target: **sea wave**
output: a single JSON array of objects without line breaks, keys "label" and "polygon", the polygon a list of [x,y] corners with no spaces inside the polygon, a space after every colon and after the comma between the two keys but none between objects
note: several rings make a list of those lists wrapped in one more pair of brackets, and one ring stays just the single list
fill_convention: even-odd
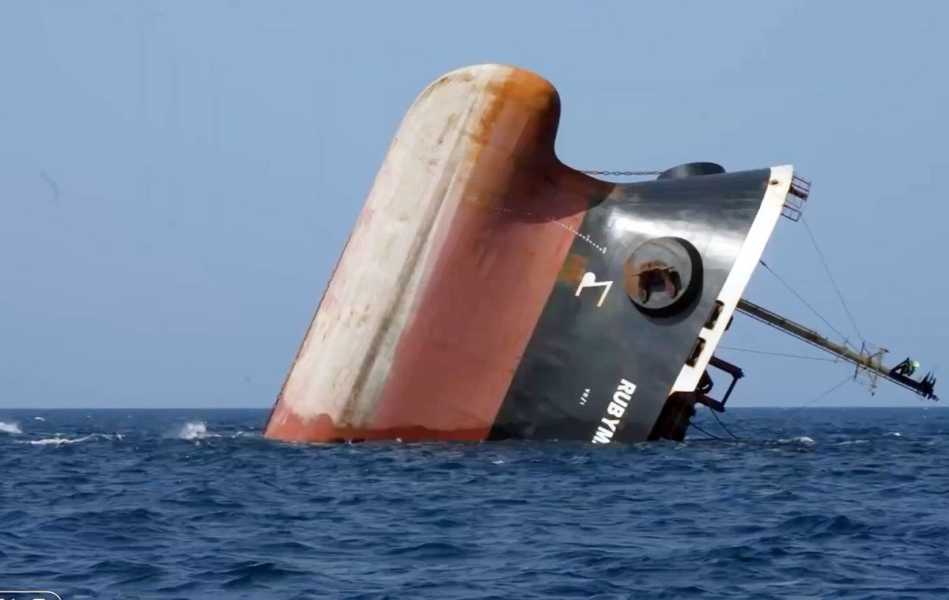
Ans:
[{"label": "sea wave", "polygon": [[178,439],[190,441],[221,437],[220,434],[213,433],[208,431],[206,422],[200,421],[186,422],[180,429],[177,434]]},{"label": "sea wave", "polygon": [[22,431],[18,424],[14,422],[6,422],[0,421],[0,433],[5,433],[9,434],[14,435],[22,434]]},{"label": "sea wave", "polygon": [[35,440],[29,440],[21,443],[26,443],[37,446],[57,446],[75,444],[89,441],[100,440],[121,440],[125,437],[121,434],[114,434],[95,433],[73,438],[63,437],[44,438]]},{"label": "sea wave", "polygon": [[837,443],[836,446],[860,445],[869,443],[869,440],[863,439],[856,439],[852,440],[845,440]]},{"label": "sea wave", "polygon": [[813,438],[806,436],[798,436],[791,438],[783,438],[778,440],[778,444],[788,444],[805,446],[809,447],[817,445]]},{"label": "sea wave", "polygon": [[[1,421],[18,421],[24,435],[0,435],[0,468],[6,488],[22,491],[7,511],[0,537],[0,563],[4,573],[49,575],[63,597],[179,597],[376,597],[397,589],[406,597],[458,600],[475,597],[624,597],[634,588],[638,597],[728,597],[733,600],[798,597],[900,596],[946,600],[949,590],[938,576],[947,571],[942,551],[949,526],[932,492],[948,488],[949,409],[931,410],[926,420],[915,409],[822,409],[802,414],[790,429],[781,410],[735,408],[744,442],[653,443],[605,449],[586,444],[524,441],[476,444],[283,444],[260,439],[267,410],[67,411],[49,414],[47,426],[33,425],[31,411],[3,413]],[[649,540],[631,543],[628,532],[649,531]],[[438,569],[418,570],[414,563],[438,560]],[[373,560],[352,562],[370,547]],[[879,561],[879,548],[887,548],[887,560]],[[306,568],[319,556],[320,569]]]}]

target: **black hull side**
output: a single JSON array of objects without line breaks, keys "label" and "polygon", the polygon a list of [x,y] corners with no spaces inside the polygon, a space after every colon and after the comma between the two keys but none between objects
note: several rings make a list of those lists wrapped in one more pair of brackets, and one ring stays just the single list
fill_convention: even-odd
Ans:
[{"label": "black hull side", "polygon": [[[677,379],[713,318],[722,288],[737,259],[763,201],[771,175],[770,169],[618,185],[606,200],[588,212],[522,358],[488,439],[552,439],[631,443],[649,439]],[[644,243],[657,238],[680,238],[690,243],[701,257],[701,288],[688,303],[665,314],[646,313],[635,305],[624,286],[626,259]],[[605,286],[580,288],[580,277],[591,272],[598,283],[613,282],[604,295]]]}]

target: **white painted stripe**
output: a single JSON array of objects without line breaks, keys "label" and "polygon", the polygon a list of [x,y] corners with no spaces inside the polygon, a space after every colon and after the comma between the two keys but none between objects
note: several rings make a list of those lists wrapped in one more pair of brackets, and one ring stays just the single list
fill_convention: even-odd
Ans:
[{"label": "white painted stripe", "polygon": [[771,167],[770,184],[765,192],[761,205],[730,272],[718,297],[719,301],[723,303],[723,309],[713,329],[703,329],[700,335],[706,342],[705,347],[694,366],[684,365],[672,387],[672,391],[690,392],[694,391],[716,348],[758,263],[779,219],[793,176],[793,167],[789,165]]}]

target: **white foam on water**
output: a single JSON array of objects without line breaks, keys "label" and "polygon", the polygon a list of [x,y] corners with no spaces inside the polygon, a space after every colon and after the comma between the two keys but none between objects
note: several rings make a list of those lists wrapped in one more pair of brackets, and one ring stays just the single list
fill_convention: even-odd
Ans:
[{"label": "white foam on water", "polygon": [[208,432],[206,423],[204,422],[194,421],[196,422],[187,422],[182,426],[177,435],[179,439],[191,441],[217,437],[221,435],[209,432]]},{"label": "white foam on water", "polygon": [[812,446],[816,445],[816,441],[807,436],[797,436],[799,437],[787,438],[779,439],[778,442],[784,444],[798,444],[806,446]]},{"label": "white foam on water", "polygon": [[43,422],[45,422],[46,420],[44,417],[36,416],[32,418],[36,421]]},{"label": "white foam on water", "polygon": [[0,421],[0,433],[5,433],[9,434],[14,435],[22,434],[22,431],[18,424],[14,422],[4,422]]},{"label": "white foam on water", "polygon": [[120,434],[103,434],[95,433],[75,438],[57,437],[25,441],[19,443],[27,443],[31,445],[42,446],[57,446],[75,444],[99,439],[108,440],[121,440],[125,437]]},{"label": "white foam on water", "polygon": [[36,440],[30,440],[28,443],[32,445],[43,446],[52,445],[56,446],[70,444],[79,443],[93,439],[93,435],[89,435],[76,438],[63,438],[59,437],[51,438],[47,438]]},{"label": "white foam on water", "polygon": [[890,432],[886,434],[886,436],[893,437],[902,437],[902,436],[901,432]]}]

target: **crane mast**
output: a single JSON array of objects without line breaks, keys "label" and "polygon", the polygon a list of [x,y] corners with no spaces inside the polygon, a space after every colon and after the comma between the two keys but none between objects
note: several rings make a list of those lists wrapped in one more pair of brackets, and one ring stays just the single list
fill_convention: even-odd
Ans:
[{"label": "crane mast", "polygon": [[738,311],[772,327],[806,342],[838,358],[854,364],[857,368],[866,370],[874,377],[879,377],[911,390],[927,399],[938,400],[934,392],[936,379],[930,372],[919,381],[900,372],[899,366],[891,368],[883,365],[882,356],[885,351],[870,353],[863,350],[857,351],[846,345],[832,341],[818,332],[784,317],[745,299],[740,299],[737,306]]}]

